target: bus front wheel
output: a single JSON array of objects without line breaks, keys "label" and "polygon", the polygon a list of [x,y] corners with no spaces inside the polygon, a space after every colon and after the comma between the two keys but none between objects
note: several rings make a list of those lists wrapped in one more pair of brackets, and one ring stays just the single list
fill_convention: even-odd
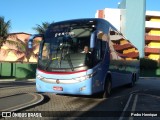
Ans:
[{"label": "bus front wheel", "polygon": [[132,79],[130,84],[128,84],[128,88],[129,87],[131,88],[135,86],[136,78],[136,74],[133,74],[131,79]]},{"label": "bus front wheel", "polygon": [[104,88],[103,96],[101,97],[106,98],[108,98],[110,96],[112,87],[112,83],[110,78],[107,78]]}]

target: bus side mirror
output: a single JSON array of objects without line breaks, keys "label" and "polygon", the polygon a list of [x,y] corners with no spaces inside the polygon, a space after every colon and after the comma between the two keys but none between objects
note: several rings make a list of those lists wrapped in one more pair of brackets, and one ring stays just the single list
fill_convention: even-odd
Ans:
[{"label": "bus side mirror", "polygon": [[33,46],[33,42],[34,38],[39,37],[43,37],[43,35],[41,34],[33,34],[35,35],[31,35],[28,41],[28,48],[30,48],[30,50]]},{"label": "bus side mirror", "polygon": [[95,46],[96,38],[96,33],[98,32],[94,31],[95,32],[91,33],[90,43],[90,47],[92,50]]},{"label": "bus side mirror", "polygon": [[32,49],[31,48],[33,47],[33,42],[30,38],[29,40],[28,43],[28,48]]}]

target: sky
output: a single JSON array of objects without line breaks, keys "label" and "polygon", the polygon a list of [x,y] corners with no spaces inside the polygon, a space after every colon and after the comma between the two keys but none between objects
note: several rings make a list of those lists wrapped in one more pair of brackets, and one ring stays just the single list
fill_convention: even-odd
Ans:
[{"label": "sky", "polygon": [[[118,2],[121,2],[121,0],[0,0],[0,16],[4,16],[5,20],[6,21],[10,20],[11,22],[11,26],[10,33],[20,32],[24,32],[32,34],[36,33],[35,32],[32,27],[36,27],[37,24],[41,25],[42,22],[50,22],[48,23],[54,22],[71,19],[84,18],[94,18],[95,16],[96,11],[101,9],[108,8],[117,8],[118,6]],[[146,0],[146,10],[159,11],[160,11],[160,0]]]}]

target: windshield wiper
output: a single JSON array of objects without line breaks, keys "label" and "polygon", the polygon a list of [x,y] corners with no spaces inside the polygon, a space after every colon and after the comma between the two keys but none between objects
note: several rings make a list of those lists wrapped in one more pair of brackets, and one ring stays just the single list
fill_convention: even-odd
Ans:
[{"label": "windshield wiper", "polygon": [[66,56],[70,67],[73,72],[74,70],[74,68],[69,54],[66,55]]},{"label": "windshield wiper", "polygon": [[57,55],[57,54],[59,50],[57,50],[56,55],[55,59],[54,57],[53,59],[51,55],[50,54],[49,60],[48,60],[46,65],[45,70],[47,70],[49,66],[52,62],[54,60],[58,60],[58,65],[60,69],[61,67],[61,63],[63,58],[64,60],[64,55],[66,57],[69,65],[72,71],[74,71],[74,69],[70,56],[71,55],[67,53],[66,55],[64,54],[63,53],[65,48],[63,48],[59,51],[61,52],[59,59]]},{"label": "windshield wiper", "polygon": [[52,61],[52,57],[50,55],[49,58],[46,64],[46,67],[43,69],[47,70]]},{"label": "windshield wiper", "polygon": [[[69,65],[72,71],[74,71],[74,69],[70,56],[71,55],[67,52],[69,52],[69,46],[67,45],[63,45],[64,43],[62,45],[61,52],[60,65],[61,63],[62,57],[64,60],[64,55],[66,57]],[[62,53],[65,52],[66,52],[67,53]],[[66,50],[67,51],[65,51],[65,50]]]}]

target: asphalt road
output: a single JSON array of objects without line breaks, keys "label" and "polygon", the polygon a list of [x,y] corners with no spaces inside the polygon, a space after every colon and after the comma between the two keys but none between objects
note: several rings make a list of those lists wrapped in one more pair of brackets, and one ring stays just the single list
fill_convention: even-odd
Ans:
[{"label": "asphalt road", "polygon": [[32,105],[34,105],[42,101],[43,100],[43,96],[35,93],[21,93],[23,94],[9,95],[11,96],[1,97],[0,100],[0,111],[17,111]]},{"label": "asphalt road", "polygon": [[[131,88],[129,88],[125,86],[117,88],[112,91],[112,95],[107,99],[101,99],[96,97],[98,96],[79,96],[61,95],[57,95],[50,93],[43,93],[44,98],[45,98],[43,102],[37,105],[24,109],[18,112],[41,112],[42,114],[42,118],[36,118],[39,119],[60,119],[58,118],[72,120],[79,119],[84,119],[88,120],[92,119],[107,120],[105,119],[114,120],[143,120],[141,119],[153,120],[160,119],[156,116],[160,116],[160,78],[147,78],[143,79],[141,78],[137,83],[135,87]],[[35,83],[33,82],[23,82],[25,81],[18,83],[18,85],[14,82],[4,82],[6,83],[0,82],[0,97],[5,96],[13,95],[19,93],[35,93]],[[16,120],[17,118],[18,117],[14,118],[11,118]],[[4,118],[7,119],[11,119],[9,118]],[[32,119],[36,119],[34,118],[29,118]]]},{"label": "asphalt road", "polygon": [[32,86],[36,84],[32,81],[7,81],[3,80],[5,81],[0,81],[0,89],[4,88],[4,89],[17,87],[21,87],[26,86],[24,87],[28,86]]}]

